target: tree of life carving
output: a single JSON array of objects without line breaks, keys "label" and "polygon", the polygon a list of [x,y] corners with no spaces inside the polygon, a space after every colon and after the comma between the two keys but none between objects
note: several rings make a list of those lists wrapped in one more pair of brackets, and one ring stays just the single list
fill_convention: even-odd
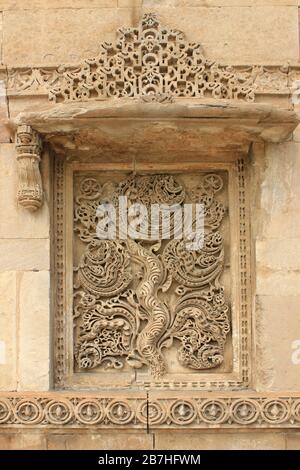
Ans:
[{"label": "tree of life carving", "polygon": [[[132,176],[118,182],[100,183],[97,177],[82,176],[75,199],[74,218],[74,232],[83,247],[79,261],[74,268],[74,354],[77,367],[81,370],[96,368],[102,370],[123,368],[125,364],[133,368],[147,368],[155,379],[162,377],[169,369],[164,351],[172,347],[176,348],[178,362],[182,367],[195,370],[202,370],[217,367],[223,362],[226,338],[230,329],[229,308],[225,301],[224,289],[220,282],[224,266],[224,243],[221,231],[222,221],[226,213],[226,207],[215,197],[223,188],[223,179],[219,174],[204,173],[199,176],[195,185],[184,185],[173,176],[167,175]],[[193,251],[186,248],[186,239],[152,240],[117,239],[109,240],[99,239],[96,234],[97,218],[97,207],[105,200],[117,205],[118,197],[126,195],[129,205],[139,201],[147,207],[157,203],[182,205],[186,202],[201,203],[204,207],[204,240],[202,248]]]}]

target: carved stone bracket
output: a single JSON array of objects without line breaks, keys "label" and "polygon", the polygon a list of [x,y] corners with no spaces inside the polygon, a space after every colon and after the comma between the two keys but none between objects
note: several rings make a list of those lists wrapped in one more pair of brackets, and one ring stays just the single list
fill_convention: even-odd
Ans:
[{"label": "carved stone bracket", "polygon": [[20,205],[33,212],[41,206],[43,201],[43,191],[39,165],[41,158],[42,142],[39,134],[28,125],[22,125],[18,127],[16,135],[16,145],[18,173],[18,182],[17,199]]}]

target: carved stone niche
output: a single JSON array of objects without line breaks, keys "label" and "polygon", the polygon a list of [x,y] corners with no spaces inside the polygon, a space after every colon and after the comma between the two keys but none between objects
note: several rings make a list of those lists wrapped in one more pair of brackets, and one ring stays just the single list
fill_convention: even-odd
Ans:
[{"label": "carved stone niche", "polygon": [[[179,33],[168,32],[149,17],[137,30],[124,31],[117,48],[105,47],[96,59],[85,62],[79,70],[63,72],[58,84],[51,89],[50,96],[58,101],[38,110],[20,114],[15,122],[19,126],[28,126],[40,135],[55,155],[54,208],[53,228],[55,249],[53,269],[54,321],[54,380],[56,389],[118,389],[220,390],[236,390],[253,386],[251,367],[252,354],[250,256],[248,156],[252,143],[280,142],[288,138],[299,120],[292,110],[274,108],[271,104],[255,103],[253,90],[248,82],[242,86],[239,78],[203,59],[196,45],[185,44],[179,48],[184,55],[185,65],[173,58],[166,66],[166,52],[174,51],[183,40]],[[125,239],[103,240],[96,238],[97,208],[101,202],[117,203],[119,196],[127,196],[129,203],[143,202],[147,208],[153,203],[173,204],[203,203],[205,211],[205,229],[204,246],[196,251],[184,250],[186,240],[175,239],[146,241]],[[138,47],[141,62],[131,75],[128,71],[127,53],[135,60],[134,47]],[[143,71],[145,80],[140,80]]]},{"label": "carved stone niche", "polygon": [[[56,189],[59,202],[57,209],[57,267],[62,267],[61,260],[67,258],[66,270],[58,270],[58,333],[65,348],[57,351],[56,375],[58,383],[68,387],[101,388],[124,387],[184,389],[189,388],[234,388],[249,385],[251,360],[250,305],[249,277],[250,261],[247,246],[249,240],[244,159],[229,162],[210,164],[204,162],[178,166],[171,171],[166,164],[158,171],[111,171],[103,165],[74,162],[65,164],[59,159],[56,164]],[[195,250],[189,249],[187,239],[174,239],[176,229],[171,218],[171,238],[164,240],[135,240],[131,239],[103,240],[96,237],[97,209],[102,202],[113,203],[118,211],[119,196],[126,196],[129,207],[138,200],[150,210],[151,204],[170,204],[203,203],[205,235],[203,248]]]}]

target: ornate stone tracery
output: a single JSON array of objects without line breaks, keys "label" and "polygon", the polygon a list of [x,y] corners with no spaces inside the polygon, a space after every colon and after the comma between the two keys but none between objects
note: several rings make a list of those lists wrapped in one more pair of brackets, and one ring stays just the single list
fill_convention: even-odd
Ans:
[{"label": "ornate stone tracery", "polygon": [[[126,364],[133,368],[148,367],[154,379],[160,378],[167,372],[168,366],[163,350],[176,346],[178,363],[185,368],[197,370],[210,369],[218,366],[224,361],[224,348],[230,325],[223,287],[218,283],[224,267],[224,255],[223,238],[219,230],[227,209],[214,196],[223,188],[223,179],[219,174],[208,173],[198,178],[198,184],[187,188],[172,176],[166,175],[136,176],[130,177],[116,184],[100,184],[95,177],[82,177],[74,209],[74,229],[85,246],[79,262],[74,271],[74,320],[77,331],[75,357],[79,370],[99,367],[106,368],[123,368]],[[101,240],[96,237],[97,207],[102,201],[116,202],[119,195],[128,197],[129,205],[138,201],[150,209],[151,204],[182,204],[186,201],[201,203],[204,207],[205,234],[203,247],[194,251],[186,249],[186,239],[146,241],[126,240]]]},{"label": "ornate stone tracery", "polygon": [[62,70],[58,80],[54,80],[49,92],[49,99],[56,101],[73,101],[102,98],[117,97],[123,97],[134,98],[144,96],[157,96],[157,102],[171,102],[173,97],[209,97],[213,98],[254,100],[254,75],[240,76],[233,68],[221,66],[205,58],[200,43],[188,43],[182,32],[161,26],[155,14],[151,13],[145,15],[137,28],[129,28],[123,27],[118,30],[118,38],[116,43],[101,43],[99,56],[85,60],[80,68]]}]

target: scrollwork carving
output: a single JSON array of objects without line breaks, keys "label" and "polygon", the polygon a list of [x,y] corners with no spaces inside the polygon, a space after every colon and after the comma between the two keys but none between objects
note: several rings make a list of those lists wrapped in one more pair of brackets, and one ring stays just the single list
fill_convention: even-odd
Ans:
[{"label": "scrollwork carving", "polygon": [[[164,353],[164,349],[175,348],[179,364],[183,367],[194,370],[204,370],[220,366],[224,359],[224,346],[230,329],[229,310],[220,280],[224,266],[224,244],[220,229],[227,208],[214,196],[223,189],[223,177],[215,173],[204,173],[188,186],[181,180],[169,175],[131,176],[118,182],[103,183],[95,176],[78,178],[74,212],[74,230],[80,242],[81,252],[74,270],[74,297],[75,359],[79,370],[95,368],[116,369],[127,367],[148,369],[154,379],[158,379],[168,372],[168,364]],[[204,209],[205,231],[203,246],[195,250],[187,249],[186,239],[135,240],[129,237],[123,240],[105,240],[96,238],[97,206],[104,200],[114,204],[117,211],[119,196],[127,196],[128,208],[137,201],[150,210],[153,204],[177,205],[182,208],[186,201],[201,203]],[[174,219],[170,217],[171,236],[176,233]]]}]

